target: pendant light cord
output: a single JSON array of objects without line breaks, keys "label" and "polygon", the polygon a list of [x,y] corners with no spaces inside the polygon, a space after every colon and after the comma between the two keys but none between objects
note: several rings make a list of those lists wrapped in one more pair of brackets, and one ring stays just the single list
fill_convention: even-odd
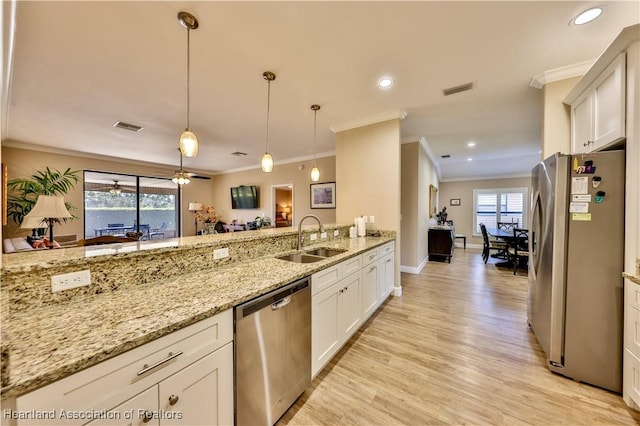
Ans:
[{"label": "pendant light cord", "polygon": [[317,132],[316,128],[317,120],[317,109],[315,109],[314,112],[314,167],[317,167]]},{"label": "pendant light cord", "polygon": [[190,129],[190,29],[187,25],[187,129]]},{"label": "pendant light cord", "polygon": [[271,80],[268,80],[268,101],[267,110],[266,129],[266,133],[267,137],[266,140],[266,150],[265,152],[269,153],[269,127],[270,107],[270,88]]}]

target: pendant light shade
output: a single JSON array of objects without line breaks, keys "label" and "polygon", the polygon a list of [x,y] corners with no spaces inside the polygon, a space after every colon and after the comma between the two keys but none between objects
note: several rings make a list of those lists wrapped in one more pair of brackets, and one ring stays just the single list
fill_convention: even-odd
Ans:
[{"label": "pendant light shade", "polygon": [[320,172],[317,166],[317,158],[316,160],[317,150],[316,128],[317,120],[317,112],[321,107],[315,104],[310,107],[314,112],[314,166],[311,171],[310,178],[311,176],[311,181],[316,182],[320,181]]},{"label": "pendant light shade", "polygon": [[261,167],[263,172],[268,173],[272,172],[273,171],[273,167],[274,165],[272,156],[267,152],[265,152],[262,157],[261,162]]},{"label": "pendant light shade", "polygon": [[187,104],[187,125],[180,137],[179,146],[182,156],[193,157],[197,156],[198,150],[198,141],[196,135],[190,130],[190,30],[198,29],[199,25],[197,18],[189,13],[185,12],[178,12],[178,20],[181,25],[187,29]]},{"label": "pendant light shade", "polygon": [[269,127],[270,105],[270,87],[271,81],[276,80],[276,75],[272,72],[266,70],[263,74],[263,78],[267,81],[268,85],[267,102],[267,108],[266,131],[266,148],[265,152],[262,157],[261,163],[261,167],[263,172],[268,173],[272,172],[274,164],[272,156],[269,153]]}]

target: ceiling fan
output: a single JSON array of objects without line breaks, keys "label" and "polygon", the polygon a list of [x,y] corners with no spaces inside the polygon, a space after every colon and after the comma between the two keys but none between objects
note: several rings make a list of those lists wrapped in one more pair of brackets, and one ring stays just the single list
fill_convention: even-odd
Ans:
[{"label": "ceiling fan", "polygon": [[127,186],[128,185],[123,186],[119,185],[118,180],[114,180],[112,184],[105,184],[101,186],[99,185],[96,186],[95,190],[100,191],[108,192],[114,195],[119,195],[124,192],[127,193],[131,193],[135,192],[135,187]]},{"label": "ceiling fan", "polygon": [[185,171],[183,168],[183,155],[179,148],[178,150],[179,152],[180,164],[180,168],[176,171],[172,177],[172,181],[180,185],[188,184],[192,178],[203,179],[208,180],[212,179],[209,176],[199,175],[195,173]]}]

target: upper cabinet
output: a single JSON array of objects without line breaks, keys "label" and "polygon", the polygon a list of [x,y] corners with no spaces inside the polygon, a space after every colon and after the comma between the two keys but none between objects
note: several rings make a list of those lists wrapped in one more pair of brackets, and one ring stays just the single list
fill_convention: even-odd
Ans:
[{"label": "upper cabinet", "polygon": [[618,55],[592,83],[571,103],[571,133],[572,153],[583,153],[600,150],[620,140],[625,137],[625,73],[626,65],[624,51]]}]

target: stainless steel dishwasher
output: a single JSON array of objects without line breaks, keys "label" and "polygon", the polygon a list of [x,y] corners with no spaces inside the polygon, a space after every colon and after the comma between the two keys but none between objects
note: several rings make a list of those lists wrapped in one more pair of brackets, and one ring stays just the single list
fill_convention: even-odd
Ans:
[{"label": "stainless steel dishwasher", "polygon": [[311,368],[311,313],[310,278],[306,277],[243,304],[235,307],[235,351],[236,399],[235,416],[237,425],[273,425],[295,401],[310,384]]}]

